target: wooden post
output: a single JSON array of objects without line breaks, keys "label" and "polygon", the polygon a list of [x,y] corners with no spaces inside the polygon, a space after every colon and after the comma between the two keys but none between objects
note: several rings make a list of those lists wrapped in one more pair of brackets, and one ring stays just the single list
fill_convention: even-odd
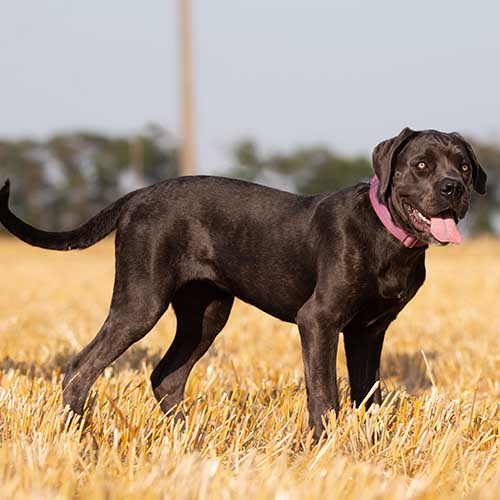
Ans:
[{"label": "wooden post", "polygon": [[193,74],[192,49],[191,36],[191,0],[179,0],[180,16],[180,82],[181,104],[181,115],[182,137],[181,156],[180,175],[196,175],[195,131],[194,115]]},{"label": "wooden post", "polygon": [[142,138],[139,136],[129,138],[130,163],[137,180],[141,182],[143,181],[144,173],[144,160],[143,145]]}]

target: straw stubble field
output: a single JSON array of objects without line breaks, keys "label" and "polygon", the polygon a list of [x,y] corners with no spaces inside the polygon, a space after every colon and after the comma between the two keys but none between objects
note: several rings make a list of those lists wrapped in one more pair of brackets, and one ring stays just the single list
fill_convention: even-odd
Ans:
[{"label": "straw stubble field", "polygon": [[330,420],[327,438],[318,446],[312,444],[308,428],[300,345],[296,327],[275,320],[245,304],[236,303],[230,321],[208,354],[197,364],[189,380],[184,406],[188,416],[184,430],[159,410],[149,385],[149,374],[174,335],[175,317],[170,310],[153,331],[104,372],[92,389],[89,403],[91,414],[85,423],[67,425],[61,405],[61,381],[66,360],[92,338],[107,314],[114,271],[112,240],[106,241],[84,252],[54,253],[30,248],[13,240],[0,240],[0,261],[3,267],[0,294],[0,498],[161,498],[343,498],[383,499],[463,497],[496,499],[500,490],[500,380],[499,313],[500,281],[500,241],[478,240],[454,248],[432,249],[427,259],[428,279],[422,290],[391,327],[385,343],[382,365],[383,404],[366,412],[350,407],[344,355],[339,351],[339,371],[342,405],[339,416]]}]

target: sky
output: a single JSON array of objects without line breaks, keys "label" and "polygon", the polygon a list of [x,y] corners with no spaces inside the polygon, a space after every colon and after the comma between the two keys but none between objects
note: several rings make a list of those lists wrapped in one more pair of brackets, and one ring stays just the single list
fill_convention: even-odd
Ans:
[{"label": "sky", "polygon": [[[405,126],[463,132],[476,138],[500,141],[500,3],[489,0],[462,1],[346,0],[193,0],[193,18],[198,169],[200,173],[220,173],[231,166],[231,145],[244,138],[254,138],[264,151],[288,150],[300,146],[324,144],[342,154],[369,154],[377,143],[396,134]],[[178,2],[174,0],[44,0],[2,1],[0,20],[0,137],[34,136],[42,138],[56,131],[88,129],[114,133],[134,133],[151,121],[162,125],[176,136],[180,135],[178,51]]]}]

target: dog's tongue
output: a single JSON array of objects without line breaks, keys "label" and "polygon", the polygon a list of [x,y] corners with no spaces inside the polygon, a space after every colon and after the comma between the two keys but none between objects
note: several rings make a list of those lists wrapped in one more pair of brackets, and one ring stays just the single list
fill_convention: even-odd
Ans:
[{"label": "dog's tongue", "polygon": [[431,220],[431,234],[438,240],[443,243],[445,242],[449,242],[457,244],[461,243],[462,237],[453,218],[446,218],[432,217]]}]

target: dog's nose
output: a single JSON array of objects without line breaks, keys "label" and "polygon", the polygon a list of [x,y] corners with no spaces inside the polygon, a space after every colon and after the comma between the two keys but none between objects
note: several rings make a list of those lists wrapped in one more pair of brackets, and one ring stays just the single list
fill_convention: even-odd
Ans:
[{"label": "dog's nose", "polygon": [[450,178],[446,178],[441,181],[440,186],[440,191],[444,196],[449,197],[457,197],[462,195],[464,191],[464,188],[461,182],[455,179]]}]

